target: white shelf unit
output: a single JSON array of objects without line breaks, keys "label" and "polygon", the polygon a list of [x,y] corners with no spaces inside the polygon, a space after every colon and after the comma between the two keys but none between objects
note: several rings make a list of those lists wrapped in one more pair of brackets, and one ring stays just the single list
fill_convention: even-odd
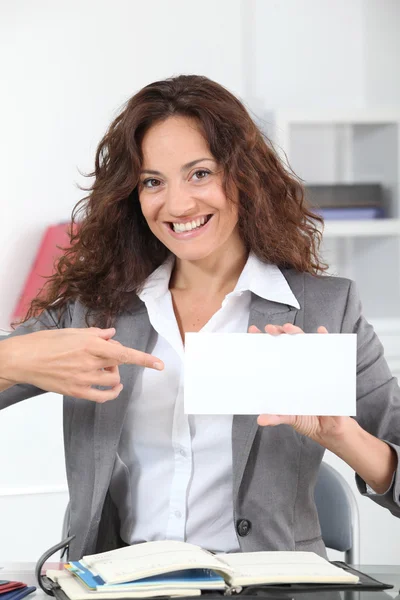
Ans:
[{"label": "white shelf unit", "polygon": [[400,236],[400,219],[392,218],[387,219],[365,220],[329,220],[325,221],[323,234],[325,238],[348,237],[352,238],[369,237],[395,237]]},{"label": "white shelf unit", "polygon": [[316,113],[292,110],[284,111],[267,112],[265,116],[266,128],[283,160],[287,158],[291,167],[307,184],[330,183],[381,183],[384,189],[388,218],[400,218],[400,152],[400,111],[392,110],[328,111]]},{"label": "white shelf unit", "polygon": [[[288,110],[261,111],[260,125],[274,144],[281,157],[306,184],[363,183],[380,183],[383,187],[385,207],[385,218],[372,220],[326,220],[323,234],[322,257],[330,266],[331,273],[353,279],[357,282],[366,315],[386,336],[388,331],[393,331],[391,350],[394,364],[400,375],[400,110],[396,109],[306,111]],[[398,348],[397,358],[393,356],[393,346]]]}]

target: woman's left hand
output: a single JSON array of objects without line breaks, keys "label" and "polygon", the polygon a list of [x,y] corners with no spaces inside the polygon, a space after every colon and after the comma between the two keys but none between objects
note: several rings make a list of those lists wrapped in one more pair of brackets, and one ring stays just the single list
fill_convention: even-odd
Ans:
[{"label": "woman's left hand", "polygon": [[[349,423],[350,417],[324,416],[284,415],[277,415],[263,414],[258,417],[258,424],[261,426],[274,426],[282,424],[286,424],[292,426],[295,431],[312,439],[325,447],[329,446],[340,438],[345,432]],[[300,328],[289,323],[282,326],[272,325],[265,326],[265,332],[272,335],[291,334],[300,334],[304,333]],[[322,326],[318,328],[317,332],[321,334],[327,334],[328,332],[326,328]],[[251,326],[248,333],[261,333],[257,327]]]}]

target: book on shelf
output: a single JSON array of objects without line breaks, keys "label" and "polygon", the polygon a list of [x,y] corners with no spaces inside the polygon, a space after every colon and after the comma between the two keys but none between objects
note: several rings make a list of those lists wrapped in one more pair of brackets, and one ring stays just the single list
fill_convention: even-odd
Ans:
[{"label": "book on shelf", "polygon": [[185,596],[200,595],[203,591],[217,590],[227,593],[240,592],[243,587],[255,585],[294,584],[357,584],[359,580],[358,576],[332,564],[313,552],[275,551],[214,554],[197,546],[185,542],[173,541],[155,541],[142,543],[103,553],[85,556],[79,561],[73,561],[65,564],[64,570],[48,570],[45,576],[58,585],[70,600],[137,598],[164,596]]},{"label": "book on shelf", "polygon": [[17,320],[23,317],[26,313],[31,302],[45,284],[48,277],[54,273],[54,269],[55,261],[61,257],[64,252],[61,248],[68,248],[70,245],[70,234],[71,225],[69,222],[49,226],[45,231],[42,238],[38,249],[35,255],[23,288],[17,302],[11,317],[11,321]]},{"label": "book on shelf", "polygon": [[384,199],[383,188],[380,183],[338,183],[336,184],[306,184],[305,188],[306,196],[311,205],[321,209],[328,208],[377,208],[384,209]]},{"label": "book on shelf", "polygon": [[318,214],[325,220],[372,220],[379,219],[384,217],[384,213],[381,208],[363,207],[365,208],[358,207],[356,208],[313,208],[313,212]]}]

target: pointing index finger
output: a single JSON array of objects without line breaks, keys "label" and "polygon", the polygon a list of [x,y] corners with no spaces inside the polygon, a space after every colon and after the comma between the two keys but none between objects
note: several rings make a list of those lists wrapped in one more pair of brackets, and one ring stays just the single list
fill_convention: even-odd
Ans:
[{"label": "pointing index finger", "polygon": [[97,351],[97,355],[102,358],[111,360],[114,364],[133,364],[149,368],[153,368],[157,370],[164,370],[164,365],[162,361],[156,357],[144,352],[127,347],[120,344],[112,344],[106,343],[101,345],[101,351],[99,345],[99,350]]},{"label": "pointing index finger", "polygon": [[248,333],[261,333],[261,332],[255,325],[251,325],[248,329]]}]

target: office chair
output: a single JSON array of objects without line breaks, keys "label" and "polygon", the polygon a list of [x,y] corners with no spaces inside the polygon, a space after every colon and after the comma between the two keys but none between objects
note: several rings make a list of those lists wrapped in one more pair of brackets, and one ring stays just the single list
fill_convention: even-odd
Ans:
[{"label": "office chair", "polygon": [[69,536],[70,513],[70,506],[69,501],[65,511],[63,519],[62,528],[62,534],[61,539],[63,540]]},{"label": "office chair", "polygon": [[321,527],[323,541],[327,547],[345,553],[345,562],[354,565],[360,564],[360,534],[358,506],[353,492],[344,477],[335,469],[326,463],[322,461],[314,495]]}]

